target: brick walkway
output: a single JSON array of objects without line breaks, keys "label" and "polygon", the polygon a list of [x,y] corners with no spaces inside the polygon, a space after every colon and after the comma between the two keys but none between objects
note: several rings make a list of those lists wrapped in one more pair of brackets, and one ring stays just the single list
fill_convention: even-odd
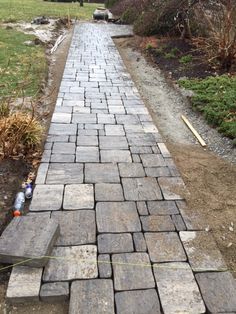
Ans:
[{"label": "brick walkway", "polygon": [[[45,219],[52,218],[59,222],[61,235],[52,255],[62,258],[50,260],[43,272],[42,279],[43,285],[40,294],[41,300],[50,300],[67,298],[70,290],[70,314],[131,313],[138,314],[205,313],[206,307],[210,313],[236,312],[235,281],[228,271],[210,233],[194,229],[185,211],[186,204],[178,193],[184,188],[183,183],[167,149],[118,53],[111,36],[131,33],[130,29],[125,26],[90,24],[81,24],[76,26],[47,140],[43,157],[38,173],[33,198],[30,209],[34,214],[45,215]],[[41,282],[42,269],[40,275],[35,277]]]}]

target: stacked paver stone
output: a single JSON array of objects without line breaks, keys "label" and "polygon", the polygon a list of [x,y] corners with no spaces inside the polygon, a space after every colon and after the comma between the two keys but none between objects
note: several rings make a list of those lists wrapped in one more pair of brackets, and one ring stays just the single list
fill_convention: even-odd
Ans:
[{"label": "stacked paver stone", "polygon": [[115,35],[128,35],[131,31],[127,26],[88,24],[78,24],[75,29],[42,161],[38,172],[34,194],[30,210],[34,213],[49,216],[59,222],[61,235],[52,254],[58,258],[51,259],[43,271],[41,296],[44,301],[54,297],[67,297],[70,282],[70,313],[151,313],[205,313],[206,307],[211,313],[236,312],[235,281],[229,273],[215,244],[209,233],[193,226],[186,213],[186,204],[178,192],[183,190],[184,185],[169,153],[131,78],[124,65],[111,37]]}]

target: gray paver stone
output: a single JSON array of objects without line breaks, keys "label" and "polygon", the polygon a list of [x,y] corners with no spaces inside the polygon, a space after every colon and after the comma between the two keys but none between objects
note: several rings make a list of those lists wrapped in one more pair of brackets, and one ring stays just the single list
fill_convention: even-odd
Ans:
[{"label": "gray paver stone", "polygon": [[43,276],[43,281],[46,282],[67,281],[79,279],[85,279],[96,278],[98,274],[97,265],[97,247],[94,245],[85,245],[81,246],[59,247],[54,248],[51,255],[55,258],[50,259],[48,263],[45,268]]},{"label": "gray paver stone", "polygon": [[36,268],[25,266],[15,266],[12,270],[7,289],[6,296],[6,301],[14,304],[16,303],[35,302],[39,301],[39,296],[41,281],[42,274],[43,268]]},{"label": "gray paver stone", "polygon": [[123,254],[114,254],[112,257],[112,263],[114,274],[114,282],[115,290],[119,291],[126,290],[134,290],[141,289],[154,288],[155,284],[151,268],[149,257],[147,253],[127,253]]},{"label": "gray paver stone", "polygon": [[209,232],[203,231],[180,231],[180,237],[186,251],[191,266],[193,270],[197,272],[204,271],[219,271],[228,270],[222,256],[212,236]]},{"label": "gray paver stone", "polygon": [[[59,235],[59,227],[57,223],[49,219],[45,219],[45,217],[34,215],[27,216],[15,217],[10,223],[4,231],[1,236],[0,241],[0,262],[12,264],[26,260],[24,265],[28,265],[34,267],[40,267],[44,266],[47,262],[47,258],[43,257],[51,254],[54,245]],[[20,240],[20,246],[19,243],[19,238]],[[31,260],[27,259],[34,258]]]},{"label": "gray paver stone", "polygon": [[64,196],[63,207],[66,210],[87,209],[93,209],[94,207],[94,192],[93,185],[91,184],[72,184],[70,185],[66,185],[65,190]]},{"label": "gray paver stone", "polygon": [[95,186],[95,197],[96,201],[123,201],[124,199],[122,187],[120,184],[98,183]]},{"label": "gray paver stone", "polygon": [[144,201],[141,201],[137,202],[137,208],[140,216],[141,215],[149,215],[147,208],[147,206],[145,202]]},{"label": "gray paver stone", "polygon": [[145,177],[145,173],[141,163],[133,163],[129,164],[125,163],[120,163],[119,166],[120,176],[123,177],[141,177]]},{"label": "gray paver stone", "polygon": [[149,201],[148,203],[147,201],[148,209],[151,215],[164,215],[179,214],[178,208],[177,207],[174,201]]},{"label": "gray paver stone", "polygon": [[169,262],[186,261],[186,256],[182,245],[177,233],[173,232],[160,232],[158,233],[145,233],[145,237],[151,261],[154,262]]},{"label": "gray paver stone", "polygon": [[96,233],[95,214],[95,210],[82,210],[80,211],[63,211],[53,212],[51,218],[59,224],[60,228],[60,236],[57,241],[56,245],[61,246],[65,246],[87,244],[91,244],[96,242]]},{"label": "gray paver stone", "polygon": [[200,273],[196,274],[196,278],[198,283],[204,300],[207,308],[210,313],[217,313],[221,312],[225,313],[230,312],[236,313],[236,282],[231,273],[229,272],[211,272],[209,273]]},{"label": "gray paver stone", "polygon": [[165,162],[165,161],[161,154],[141,154],[140,156],[144,167],[164,167],[166,165]]},{"label": "gray paver stone", "polygon": [[57,282],[55,283],[46,283],[41,286],[40,295],[40,299],[44,302],[54,303],[55,302],[63,302],[68,300],[69,298],[69,283],[67,282]]},{"label": "gray paver stone", "polygon": [[100,149],[128,149],[128,143],[126,137],[116,136],[101,136],[99,137]]},{"label": "gray paver stone", "polygon": [[135,233],[133,234],[133,238],[135,249],[135,251],[139,252],[143,252],[147,251],[146,241],[145,241],[143,233],[139,232],[140,233]]},{"label": "gray paver stone", "polygon": [[131,314],[129,313],[138,314],[161,314],[160,305],[157,293],[155,289],[149,289],[147,290],[127,291],[123,292],[119,292],[115,294],[115,298],[117,310],[117,314]]},{"label": "gray paver stone", "polygon": [[177,231],[185,231],[186,229],[186,227],[181,215],[172,215],[171,217]]},{"label": "gray paver stone", "polygon": [[130,153],[128,150],[102,150],[100,151],[101,157],[101,162],[116,163],[120,162],[124,162],[131,163],[132,161]]},{"label": "gray paver stone", "polygon": [[193,275],[192,271],[190,267],[187,263],[164,263],[160,264],[154,264],[153,268],[156,281],[164,314],[172,314],[187,313],[192,314],[199,313],[205,313],[205,307],[198,287]]},{"label": "gray paver stone", "polygon": [[61,209],[63,194],[64,186],[62,185],[37,185],[34,190],[33,192],[33,196],[30,207],[30,211],[50,211],[57,210]]},{"label": "gray paver stone", "polygon": [[83,181],[83,165],[81,164],[67,163],[66,164],[60,163],[59,164],[55,163],[54,164],[50,164],[48,171],[46,182],[48,184],[63,184],[82,183]]},{"label": "gray paver stone", "polygon": [[80,146],[98,146],[98,137],[96,136],[90,136],[82,135],[78,135],[77,140],[77,145]]},{"label": "gray paver stone", "polygon": [[85,164],[85,182],[88,183],[119,183],[120,179],[117,165],[111,164],[100,164],[96,163],[98,164]]},{"label": "gray paver stone", "polygon": [[120,234],[102,234],[98,235],[98,252],[101,253],[121,253],[132,252],[134,251],[132,238],[131,234],[126,233],[122,233]]},{"label": "gray paver stone", "polygon": [[52,153],[55,154],[73,154],[71,155],[75,154],[75,144],[73,143],[67,143],[61,142],[63,143],[57,142],[53,144],[53,148]]},{"label": "gray paver stone", "polygon": [[170,216],[164,215],[166,216],[156,216],[152,215],[154,216],[146,216],[140,217],[142,223],[142,227],[144,231],[149,231],[153,232],[158,231],[158,232],[163,231],[175,231],[175,227],[172,221]]},{"label": "gray paver stone", "polygon": [[127,200],[140,201],[157,200],[161,200],[162,198],[161,192],[156,180],[156,179],[152,178],[148,178],[147,177],[143,178],[123,178],[122,180],[125,198]]},{"label": "gray paver stone", "polygon": [[183,180],[179,177],[160,177],[162,178],[158,178],[158,181],[163,194],[165,200],[182,200],[183,198],[184,197],[180,195],[187,191],[185,190],[185,186]]},{"label": "gray paver stone", "polygon": [[103,233],[107,233],[114,232],[112,233],[128,232],[132,232],[141,231],[141,226],[139,218],[136,207],[134,202],[98,202],[96,206],[96,216],[98,232]]},{"label": "gray paver stone", "polygon": [[71,297],[70,301],[69,314],[79,314],[77,313],[83,314],[94,313],[115,314],[114,307],[114,297],[112,280],[106,279],[97,279],[95,280],[88,280],[76,281],[72,283],[71,290]]},{"label": "gray paver stone", "polygon": [[98,147],[88,146],[78,146],[76,150],[76,162],[99,162],[99,151]]},{"label": "gray paver stone", "polygon": [[151,168],[145,168],[146,175],[152,177],[157,177],[155,178],[162,177],[167,177],[171,176],[171,174],[168,167],[153,167]]},{"label": "gray paver stone", "polygon": [[109,254],[99,254],[98,257],[98,263],[99,277],[102,278],[110,278],[112,275],[112,269],[111,265],[110,256]]},{"label": "gray paver stone", "polygon": [[75,161],[75,155],[73,154],[52,154],[50,160],[51,163],[74,163]]}]

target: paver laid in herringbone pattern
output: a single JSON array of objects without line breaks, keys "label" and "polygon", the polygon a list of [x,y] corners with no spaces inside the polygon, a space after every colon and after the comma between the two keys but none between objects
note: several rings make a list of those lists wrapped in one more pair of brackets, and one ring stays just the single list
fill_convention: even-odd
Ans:
[{"label": "paver laid in herringbone pattern", "polygon": [[[184,184],[167,148],[124,65],[112,38],[117,35],[126,35],[131,33],[130,27],[117,25],[83,23],[76,25],[61,84],[41,164],[38,171],[30,215],[49,214],[43,219],[54,219],[60,226],[60,234],[53,251],[54,258],[50,259],[44,270],[32,270],[32,274],[27,277],[28,271],[13,271],[8,299],[24,299],[25,290],[29,299],[40,298],[45,301],[67,299],[70,288],[70,314],[106,314],[110,313],[125,314],[189,313],[198,314],[208,311],[219,312],[236,312],[234,280],[230,274],[221,272],[226,268],[212,238],[208,245],[201,247],[201,242],[208,242],[207,232],[201,231],[191,223],[183,196],[185,192]],[[23,280],[27,285],[20,296],[19,286]],[[211,279],[217,284],[216,290],[209,283]],[[42,287],[40,292],[38,287],[42,275]],[[209,249],[213,254],[213,258],[208,257]],[[13,280],[19,281],[13,285]]]}]

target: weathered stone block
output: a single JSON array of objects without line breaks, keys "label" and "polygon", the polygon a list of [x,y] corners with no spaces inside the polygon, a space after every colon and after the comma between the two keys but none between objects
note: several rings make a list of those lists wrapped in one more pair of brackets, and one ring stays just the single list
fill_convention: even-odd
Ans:
[{"label": "weathered stone block", "polygon": [[24,265],[35,267],[40,267],[44,266],[47,262],[47,257],[43,257],[51,254],[54,245],[59,235],[59,228],[58,224],[51,220],[41,216],[28,215],[30,216],[23,216],[14,218],[7,227],[3,233],[0,239],[0,262],[5,263],[13,264],[18,262],[25,261]]},{"label": "weathered stone block", "polygon": [[130,252],[134,251],[132,238],[131,234],[123,233],[121,234],[102,234],[98,235],[98,252],[101,253],[123,253]]},{"label": "weathered stone block", "polygon": [[61,209],[62,203],[63,194],[64,186],[62,185],[36,185],[36,186],[33,192],[33,196],[30,207],[30,211],[52,211]]},{"label": "weathered stone block", "polygon": [[133,177],[135,178],[140,177],[145,177],[145,173],[141,163],[133,163],[129,164],[125,163],[120,163],[119,166],[120,176],[123,177],[128,177],[126,178]]},{"label": "weathered stone block", "polygon": [[45,268],[43,276],[43,281],[45,282],[68,281],[78,279],[86,279],[95,278],[98,276],[97,263],[97,247],[94,245],[86,245],[82,246],[58,247],[53,249],[53,251],[51,255],[53,258],[49,260],[49,261]]},{"label": "weathered stone block", "polygon": [[[114,276],[114,280],[115,290],[119,291],[124,290],[134,290],[141,289],[154,288],[155,284],[151,268],[149,257],[147,253],[126,253],[124,254],[114,254],[112,257]],[[145,265],[145,267],[142,266]]]},{"label": "weathered stone block", "polygon": [[83,166],[82,164],[66,163],[67,164],[59,163],[60,164],[55,163],[54,164],[50,164],[47,176],[46,183],[49,184],[63,184],[82,183],[83,181]]},{"label": "weathered stone block", "polygon": [[149,201],[148,203],[147,201],[148,207],[148,209],[151,215],[166,215],[179,214],[178,208],[177,207],[174,201]]},{"label": "weathered stone block", "polygon": [[140,217],[142,224],[143,230],[145,231],[149,231],[153,232],[158,231],[158,232],[163,231],[175,231],[175,227],[170,217],[171,216],[164,215],[166,216],[156,216],[152,215],[154,216],[146,216]]},{"label": "weathered stone block", "polygon": [[112,269],[111,265],[110,256],[109,254],[99,254],[98,257],[98,263],[99,277],[102,278],[110,278],[112,275]]},{"label": "weathered stone block", "polygon": [[95,186],[95,197],[96,201],[123,201],[124,199],[122,186],[120,184],[98,183]]},{"label": "weathered stone block", "polygon": [[91,184],[73,184],[69,185],[66,185],[65,190],[64,198],[63,207],[66,210],[87,209],[93,209],[94,207],[94,194],[93,185]]},{"label": "weathered stone block", "polygon": [[40,295],[40,299],[44,302],[54,303],[55,302],[63,302],[68,300],[69,298],[69,283],[67,282],[57,282],[53,283],[48,283],[44,284],[41,286]]},{"label": "weathered stone block", "polygon": [[120,179],[117,165],[111,164],[85,164],[85,182],[88,183],[119,183]]}]

